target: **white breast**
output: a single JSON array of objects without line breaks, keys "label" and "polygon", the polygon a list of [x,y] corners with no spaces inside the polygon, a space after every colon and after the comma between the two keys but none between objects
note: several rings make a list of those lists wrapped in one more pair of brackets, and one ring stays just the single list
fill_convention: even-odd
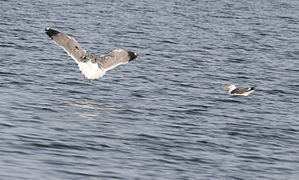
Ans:
[{"label": "white breast", "polygon": [[78,65],[79,68],[82,73],[85,77],[85,78],[92,79],[96,79],[101,77],[104,76],[105,72],[106,71],[103,71],[100,67],[99,69],[98,63],[93,63],[90,61],[86,61],[88,62],[79,62]]}]

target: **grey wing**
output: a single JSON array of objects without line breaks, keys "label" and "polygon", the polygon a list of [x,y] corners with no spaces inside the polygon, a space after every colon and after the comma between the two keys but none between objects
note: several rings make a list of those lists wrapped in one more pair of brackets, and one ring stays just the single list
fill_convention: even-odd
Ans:
[{"label": "grey wing", "polygon": [[137,54],[133,52],[124,50],[113,50],[112,52],[107,55],[103,56],[101,56],[96,60],[100,63],[103,70],[107,71],[121,64],[125,64],[129,62],[137,57]]},{"label": "grey wing", "polygon": [[242,94],[248,92],[252,90],[252,88],[238,88],[234,89],[231,93],[232,94]]},{"label": "grey wing", "polygon": [[45,29],[46,33],[57,45],[61,47],[78,63],[83,61],[86,55],[86,51],[82,48],[81,47],[77,41],[73,38],[65,34],[55,30],[48,28]]}]

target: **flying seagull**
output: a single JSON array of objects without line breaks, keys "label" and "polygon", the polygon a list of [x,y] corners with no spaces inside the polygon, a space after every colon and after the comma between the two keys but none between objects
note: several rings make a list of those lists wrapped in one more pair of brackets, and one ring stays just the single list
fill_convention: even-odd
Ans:
[{"label": "flying seagull", "polygon": [[229,94],[234,95],[238,95],[247,96],[253,92],[254,92],[255,87],[245,88],[236,88],[236,86],[235,85],[231,85],[225,88],[229,89]]},{"label": "flying seagull", "polygon": [[101,56],[97,56],[89,54],[83,49],[75,39],[63,33],[49,28],[45,28],[45,33],[59,46],[65,50],[68,54],[70,56],[74,59],[85,78],[90,79],[92,84],[94,80],[106,75],[105,74],[108,70],[112,69],[117,66],[122,64],[126,64],[137,57],[137,53],[120,49],[113,50],[113,51],[106,55]]}]

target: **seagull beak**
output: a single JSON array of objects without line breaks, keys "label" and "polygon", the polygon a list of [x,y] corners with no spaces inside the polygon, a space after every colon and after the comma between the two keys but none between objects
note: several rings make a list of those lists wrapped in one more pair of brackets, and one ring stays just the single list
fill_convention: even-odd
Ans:
[{"label": "seagull beak", "polygon": [[231,89],[227,86],[224,88],[229,89]]}]

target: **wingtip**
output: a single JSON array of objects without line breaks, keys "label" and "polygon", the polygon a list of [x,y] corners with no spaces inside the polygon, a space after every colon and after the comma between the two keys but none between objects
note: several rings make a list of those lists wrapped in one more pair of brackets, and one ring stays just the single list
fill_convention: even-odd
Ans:
[{"label": "wingtip", "polygon": [[130,58],[130,61],[137,58],[137,53],[129,51],[128,50],[128,54]]},{"label": "wingtip", "polygon": [[48,27],[45,28],[45,32],[52,40],[53,36],[54,36],[58,34],[59,32]]}]

